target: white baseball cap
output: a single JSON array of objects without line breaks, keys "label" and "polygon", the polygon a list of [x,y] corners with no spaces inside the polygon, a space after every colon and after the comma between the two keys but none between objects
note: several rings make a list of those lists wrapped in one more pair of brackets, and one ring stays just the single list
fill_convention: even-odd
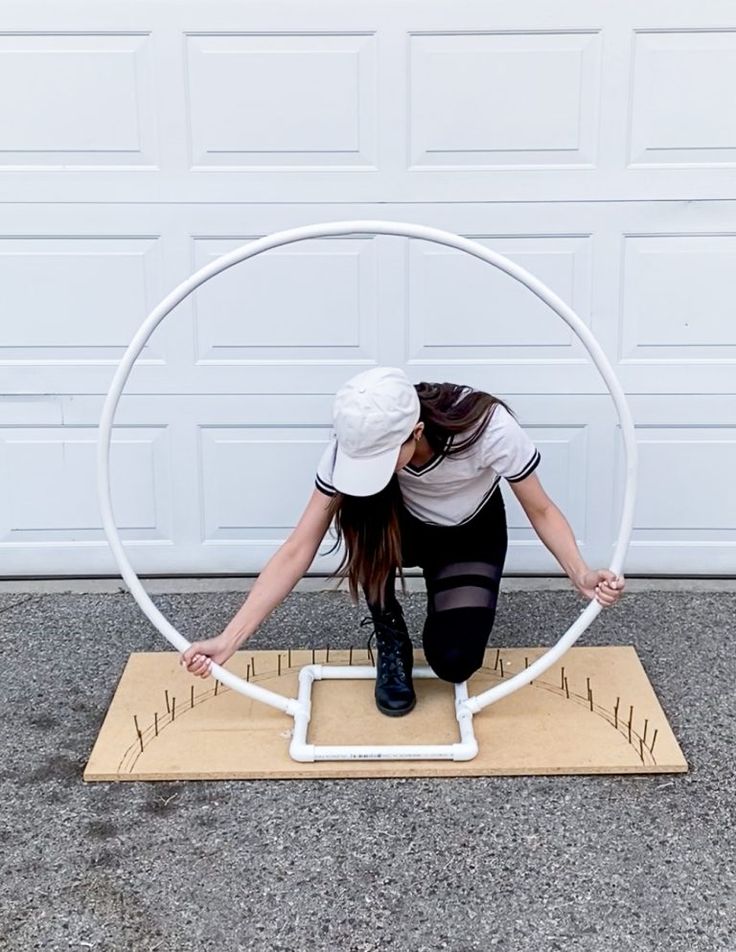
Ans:
[{"label": "white baseball cap", "polygon": [[362,372],[351,378],[337,390],[333,406],[333,417],[337,446],[333,477],[333,484],[338,491],[349,495],[364,496],[375,494],[387,485],[394,472],[402,443],[408,438],[419,420],[421,405],[415,387],[401,368],[380,366]]}]

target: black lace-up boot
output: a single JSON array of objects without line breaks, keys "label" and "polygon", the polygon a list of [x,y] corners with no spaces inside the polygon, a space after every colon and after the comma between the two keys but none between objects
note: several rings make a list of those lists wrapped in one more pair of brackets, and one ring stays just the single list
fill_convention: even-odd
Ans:
[{"label": "black lace-up boot", "polygon": [[374,630],[368,639],[367,648],[370,652],[370,643],[375,633],[377,650],[375,695],[376,705],[381,712],[389,716],[399,716],[409,713],[417,703],[412,680],[413,658],[413,649],[408,633],[401,606],[396,602],[383,609],[371,609],[371,615],[361,620],[361,626],[373,622]]}]

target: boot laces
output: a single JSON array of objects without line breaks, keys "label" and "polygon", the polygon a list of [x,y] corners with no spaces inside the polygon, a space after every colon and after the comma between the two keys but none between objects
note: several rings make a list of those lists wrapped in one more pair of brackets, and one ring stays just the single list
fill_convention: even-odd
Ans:
[{"label": "boot laces", "polygon": [[376,621],[369,614],[360,621],[360,627],[373,623],[375,627],[370,634],[365,648],[372,656],[371,643],[375,635],[377,639],[377,648],[381,662],[385,667],[388,673],[402,678],[406,677],[403,654],[400,646],[395,638],[380,637],[390,633],[390,635],[403,634],[401,630],[384,621]]}]

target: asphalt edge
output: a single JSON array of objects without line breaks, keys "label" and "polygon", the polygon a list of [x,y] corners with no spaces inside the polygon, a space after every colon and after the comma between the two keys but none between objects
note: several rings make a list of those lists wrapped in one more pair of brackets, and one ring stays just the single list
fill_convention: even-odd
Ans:
[{"label": "asphalt edge", "polygon": [[[0,593],[57,594],[71,594],[118,593],[128,589],[121,577],[89,578],[70,578],[24,578],[0,579]],[[149,577],[141,576],[141,582],[150,594],[245,592],[253,587],[256,576],[191,576]],[[736,577],[627,577],[626,592],[736,592]],[[509,575],[502,578],[501,590],[506,592],[527,591],[570,590],[572,585],[566,577],[518,576]],[[308,576],[301,579],[291,591],[298,592],[340,592],[348,595],[347,584],[343,581],[337,582],[324,576]],[[425,591],[424,579],[417,575],[406,575],[406,587],[408,592]]]}]

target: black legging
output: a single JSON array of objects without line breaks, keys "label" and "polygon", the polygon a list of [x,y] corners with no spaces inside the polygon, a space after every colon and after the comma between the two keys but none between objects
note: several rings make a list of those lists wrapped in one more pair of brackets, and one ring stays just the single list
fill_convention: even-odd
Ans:
[{"label": "black legging", "polygon": [[[442,680],[458,683],[465,681],[483,664],[484,654],[494,622],[498,592],[507,549],[507,529],[504,505],[499,486],[470,522],[455,526],[435,526],[422,522],[404,508],[402,512],[402,565],[422,567],[427,590],[427,612],[423,629],[423,647],[427,663]],[[395,592],[395,574],[391,573],[386,584],[386,605],[398,605]]]}]

